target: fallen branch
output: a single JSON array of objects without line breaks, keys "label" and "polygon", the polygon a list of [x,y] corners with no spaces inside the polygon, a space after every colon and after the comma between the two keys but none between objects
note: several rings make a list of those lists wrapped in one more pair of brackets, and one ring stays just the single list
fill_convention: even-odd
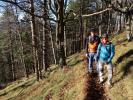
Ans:
[{"label": "fallen branch", "polygon": [[101,11],[90,14],[84,15],[81,16],[83,17],[88,17],[100,14],[107,11],[112,10],[110,8],[106,8],[106,9]]},{"label": "fallen branch", "polygon": [[[2,90],[0,90],[0,96],[8,94],[8,93],[13,91],[14,90],[19,88],[20,87],[26,86],[29,82],[31,82],[35,80],[34,76],[33,78],[26,80],[22,81],[24,82],[18,83],[14,86],[14,85],[10,87],[8,87]],[[15,83],[14,82],[14,84],[15,84]]]}]

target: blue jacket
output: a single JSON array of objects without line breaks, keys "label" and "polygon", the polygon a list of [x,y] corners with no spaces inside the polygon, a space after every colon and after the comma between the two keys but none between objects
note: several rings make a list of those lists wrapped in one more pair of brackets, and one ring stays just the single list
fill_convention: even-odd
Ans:
[{"label": "blue jacket", "polygon": [[97,60],[105,62],[109,62],[107,63],[111,62],[114,56],[115,52],[115,46],[111,43],[107,43],[109,44],[103,45],[101,42],[98,46],[97,53]]}]

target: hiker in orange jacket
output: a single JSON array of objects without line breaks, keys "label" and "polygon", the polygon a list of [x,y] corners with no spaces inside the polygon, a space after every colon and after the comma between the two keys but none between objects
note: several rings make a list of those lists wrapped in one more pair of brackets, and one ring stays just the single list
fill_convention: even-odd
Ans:
[{"label": "hiker in orange jacket", "polygon": [[98,44],[100,43],[100,39],[97,35],[96,29],[92,28],[90,31],[90,35],[86,38],[86,44],[85,42],[86,46],[86,54],[88,61],[88,72],[91,73],[92,73],[93,69],[94,69],[93,66],[93,61],[95,60],[95,56],[97,51]]}]

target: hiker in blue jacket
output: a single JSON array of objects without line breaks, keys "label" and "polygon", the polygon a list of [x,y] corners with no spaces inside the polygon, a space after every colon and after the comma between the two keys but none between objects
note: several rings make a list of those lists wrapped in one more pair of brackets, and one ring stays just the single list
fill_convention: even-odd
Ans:
[{"label": "hiker in blue jacket", "polygon": [[103,81],[103,68],[105,64],[107,66],[108,74],[108,79],[107,84],[110,86],[112,83],[112,77],[113,71],[112,60],[114,56],[115,52],[115,48],[113,44],[110,42],[109,42],[108,38],[108,34],[103,34],[101,38],[101,42],[98,46],[96,59],[98,62],[99,79],[101,84]]}]

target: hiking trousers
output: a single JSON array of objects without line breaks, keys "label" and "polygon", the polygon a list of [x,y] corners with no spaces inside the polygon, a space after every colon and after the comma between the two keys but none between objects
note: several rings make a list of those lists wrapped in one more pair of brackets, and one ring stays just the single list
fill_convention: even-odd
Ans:
[{"label": "hiking trousers", "polygon": [[[93,62],[94,62],[96,57],[96,53],[89,53],[88,58],[88,70],[91,74],[94,69]],[[96,68],[98,72],[98,68],[96,63]]]},{"label": "hiking trousers", "polygon": [[103,73],[104,65],[106,65],[108,73],[108,77],[107,84],[110,84],[108,85],[112,84],[112,78],[113,74],[112,76],[113,72],[113,67],[111,62],[107,64],[105,63],[107,62],[99,61],[98,64],[99,74],[99,78],[100,82],[103,82]]}]

